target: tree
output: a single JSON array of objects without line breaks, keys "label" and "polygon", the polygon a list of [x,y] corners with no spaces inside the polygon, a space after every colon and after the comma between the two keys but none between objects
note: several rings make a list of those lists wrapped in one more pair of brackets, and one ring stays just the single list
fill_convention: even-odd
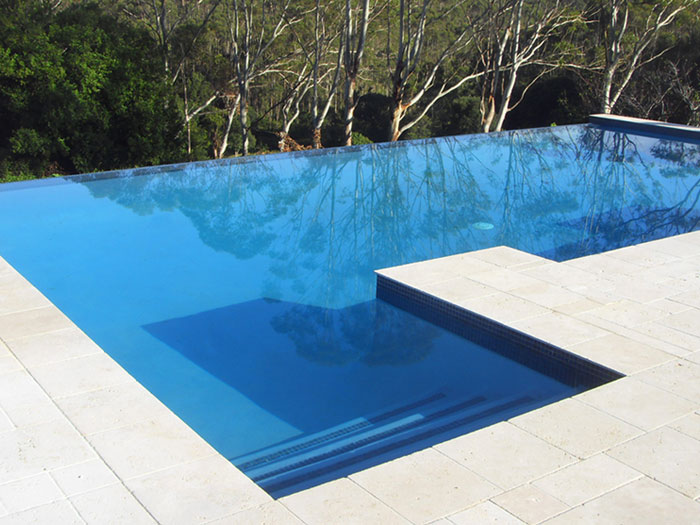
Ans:
[{"label": "tree", "polygon": [[604,58],[601,90],[600,110],[604,113],[611,113],[614,109],[635,73],[643,67],[653,62],[670,50],[670,44],[659,49],[654,47],[660,36],[684,11],[694,4],[696,0],[666,0],[649,4],[641,0],[607,0],[601,7],[601,24],[603,28]]}]

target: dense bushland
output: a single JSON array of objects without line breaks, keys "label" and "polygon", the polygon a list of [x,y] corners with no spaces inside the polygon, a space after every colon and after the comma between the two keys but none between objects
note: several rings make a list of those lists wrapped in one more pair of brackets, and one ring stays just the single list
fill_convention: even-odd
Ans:
[{"label": "dense bushland", "polygon": [[698,0],[567,0],[127,0],[92,2],[29,0],[0,0],[0,181],[273,151],[582,122],[594,112],[608,112],[700,125],[700,29]]}]

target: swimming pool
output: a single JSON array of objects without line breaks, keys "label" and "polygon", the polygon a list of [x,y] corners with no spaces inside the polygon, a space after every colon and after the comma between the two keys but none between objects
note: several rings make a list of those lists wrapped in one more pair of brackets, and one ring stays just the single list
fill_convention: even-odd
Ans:
[{"label": "swimming pool", "polygon": [[[592,125],[442,139],[296,155],[278,155],[0,186],[0,253],[129,371],[215,447],[274,494],[280,494],[407,451],[429,441],[571,395],[576,389],[547,378],[374,299],[374,269],[503,243],[559,260],[698,228],[698,146],[688,143],[605,131]],[[370,447],[377,454],[353,455],[356,446]],[[390,448],[383,439],[404,436]]]}]

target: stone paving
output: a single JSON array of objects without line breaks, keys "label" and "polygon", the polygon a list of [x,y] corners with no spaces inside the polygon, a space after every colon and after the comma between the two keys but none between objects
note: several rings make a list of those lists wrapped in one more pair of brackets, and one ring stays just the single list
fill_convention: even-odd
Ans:
[{"label": "stone paving", "polygon": [[626,374],[624,378],[576,396],[378,466],[275,501],[228,462],[130,376],[9,265],[0,258],[0,524],[29,523],[209,523],[226,524],[433,523],[437,524],[530,523],[700,523],[700,231],[561,263],[502,247],[382,270],[383,275],[486,316]]}]

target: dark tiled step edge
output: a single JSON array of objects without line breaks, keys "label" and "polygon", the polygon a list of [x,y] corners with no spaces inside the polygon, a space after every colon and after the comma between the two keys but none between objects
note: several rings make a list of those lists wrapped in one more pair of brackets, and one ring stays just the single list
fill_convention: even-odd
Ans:
[{"label": "dark tiled step edge", "polygon": [[[431,414],[422,419],[410,422],[378,433],[363,437],[359,436],[357,440],[324,452],[317,454],[268,472],[252,476],[252,480],[260,484],[266,479],[272,478],[319,462],[354,450],[358,448],[376,443],[385,439],[423,426],[429,423],[481,404],[487,400],[483,396],[478,396],[459,403]],[[391,444],[391,449],[399,447]]]},{"label": "dark tiled step edge", "polygon": [[392,442],[377,448],[369,450],[361,454],[355,455],[318,469],[305,472],[299,475],[278,481],[258,482],[269,494],[274,494],[304,482],[356,464],[392,451],[393,450],[419,442],[460,427],[467,425],[496,414],[513,409],[518,406],[532,402],[532,397],[524,396],[514,400],[508,401],[438,427],[433,427],[404,439]]},{"label": "dark tiled step edge", "polygon": [[592,388],[624,376],[621,373],[583,358],[549,343],[502,324],[494,320],[381,275],[377,273],[377,298],[382,300],[463,337],[508,358],[575,388]]},{"label": "dark tiled step edge", "polygon": [[342,427],[334,431],[312,437],[306,440],[274,452],[247,461],[239,464],[234,461],[238,468],[244,471],[260,466],[314,447],[318,445],[322,445],[341,437],[346,437],[360,430],[366,429],[374,424],[390,419],[442,399],[446,397],[444,393],[437,393],[409,404],[404,405],[353,424]]}]

